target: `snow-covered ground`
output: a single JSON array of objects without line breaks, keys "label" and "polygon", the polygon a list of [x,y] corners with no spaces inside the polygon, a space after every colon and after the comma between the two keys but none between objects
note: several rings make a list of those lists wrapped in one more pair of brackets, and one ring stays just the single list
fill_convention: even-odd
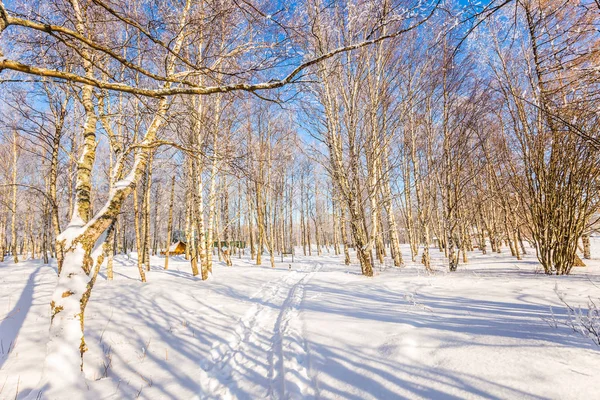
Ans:
[{"label": "snow-covered ground", "polygon": [[[113,398],[184,399],[200,398],[279,399],[319,398],[376,399],[415,398],[591,399],[600,397],[600,347],[560,323],[565,320],[566,309],[555,293],[556,284],[570,305],[586,305],[588,296],[600,300],[600,260],[588,261],[588,268],[577,268],[570,277],[555,277],[542,275],[532,254],[519,262],[505,254],[471,254],[470,264],[448,274],[438,252],[434,250],[438,272],[428,276],[419,265],[379,268],[374,278],[361,277],[358,266],[345,267],[341,258],[326,253],[320,257],[296,257],[294,264],[289,257],[274,268],[253,266],[247,258],[233,258],[233,268],[216,263],[213,276],[206,282],[191,276],[189,262],[174,256],[167,271],[162,270],[163,257],[154,257],[146,285],[138,282],[135,258],[118,257],[112,283],[101,273],[87,309],[85,330],[89,349],[85,357],[85,370],[89,386],[89,399]],[[37,384],[43,363],[49,318],[49,300],[55,281],[55,270],[36,261],[0,263],[0,399],[23,397]]]}]

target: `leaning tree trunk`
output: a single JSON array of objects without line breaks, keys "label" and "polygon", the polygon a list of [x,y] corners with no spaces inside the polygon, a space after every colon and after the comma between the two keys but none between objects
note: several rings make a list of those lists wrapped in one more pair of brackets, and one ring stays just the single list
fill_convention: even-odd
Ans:
[{"label": "leaning tree trunk", "polygon": [[[71,222],[57,239],[63,243],[64,258],[56,289],[51,298],[51,320],[46,360],[40,388],[44,388],[44,396],[52,399],[69,392],[72,397],[79,397],[77,391],[86,391],[87,387],[82,375],[83,355],[87,349],[84,336],[84,313],[95,282],[98,270],[103,260],[103,249],[108,229],[112,226],[119,214],[122,204],[142,175],[148,161],[148,152],[139,150],[135,155],[133,167],[126,178],[118,181],[111,187],[106,204],[88,222],[90,207],[89,202],[96,142],[95,137],[96,123],[92,99],[92,88],[86,85],[81,93],[86,111],[86,122],[84,128],[84,152],[80,160],[77,181],[77,196]],[[142,145],[148,147],[152,145],[158,131],[164,123],[169,104],[167,98],[161,98],[152,121],[148,127]],[[173,53],[178,53],[182,45],[184,28],[191,4],[188,0],[180,21],[180,32],[173,46]],[[80,34],[85,34],[83,18],[77,0],[72,0]],[[167,76],[174,72],[174,56],[169,56],[166,63]],[[86,74],[94,75],[88,57],[84,57]],[[169,88],[171,83],[166,82],[162,87]]]},{"label": "leaning tree trunk", "polygon": [[[106,205],[87,223],[80,225],[78,215],[74,211],[74,221],[56,238],[63,243],[64,258],[56,289],[52,296],[50,338],[48,345],[43,382],[52,388],[43,394],[51,398],[58,393],[64,393],[65,388],[83,389],[85,385],[80,372],[83,362],[83,355],[87,349],[84,338],[84,312],[97,276],[98,270],[103,260],[104,246],[108,230],[117,218],[123,203],[144,171],[148,158],[147,152],[141,151],[136,154],[133,169],[124,180],[119,181],[111,188]],[[167,101],[162,99],[157,115],[148,130],[144,143],[151,144],[167,110]]]}]

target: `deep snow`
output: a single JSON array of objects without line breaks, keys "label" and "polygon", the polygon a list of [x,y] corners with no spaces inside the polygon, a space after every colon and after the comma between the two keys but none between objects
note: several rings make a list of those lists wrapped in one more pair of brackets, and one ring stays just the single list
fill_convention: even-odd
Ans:
[{"label": "deep snow", "polygon": [[[432,249],[438,272],[428,276],[419,265],[378,268],[375,278],[362,278],[358,266],[345,267],[342,258],[325,253],[322,257],[288,257],[275,268],[254,266],[247,258],[232,257],[233,268],[215,262],[214,274],[207,283],[191,275],[188,261],[173,256],[168,271],[162,270],[164,257],[153,257],[147,284],[139,283],[135,257],[117,256],[115,263],[115,281],[107,282],[102,271],[86,312],[86,340],[90,349],[84,359],[89,388],[87,399],[128,398],[169,399],[217,398],[261,399],[306,398],[390,399],[397,398],[534,398],[587,399],[599,397],[600,347],[561,324],[567,311],[554,292],[556,284],[571,305],[586,305],[588,296],[600,300],[600,260],[587,261],[588,267],[575,269],[572,276],[557,277],[541,275],[533,254],[518,262],[504,251],[504,255],[471,253],[470,263],[455,273],[446,273],[440,253]],[[36,261],[0,263],[0,399],[26,396],[40,379],[48,336],[49,302],[56,280],[55,270]]]}]

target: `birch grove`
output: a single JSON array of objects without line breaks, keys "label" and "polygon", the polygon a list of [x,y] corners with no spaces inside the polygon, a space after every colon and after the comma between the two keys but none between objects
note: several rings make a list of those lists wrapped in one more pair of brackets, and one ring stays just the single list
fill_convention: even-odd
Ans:
[{"label": "birch grove", "polygon": [[453,273],[469,262],[469,253],[510,253],[516,260],[533,251],[546,274],[569,274],[579,258],[590,259],[590,237],[598,233],[600,174],[600,122],[599,118],[600,8],[592,1],[493,1],[483,5],[465,5],[455,1],[364,0],[356,3],[309,0],[284,9],[279,2],[174,0],[165,2],[84,0],[37,2],[0,2],[0,260],[16,263],[33,258],[56,266],[57,279],[50,306],[45,374],[37,389],[53,399],[65,386],[84,391],[85,311],[97,279],[118,280],[112,257],[130,257],[136,263],[140,283],[151,284],[155,257],[165,257],[157,267],[168,270],[170,256],[188,259],[190,276],[210,280],[213,272],[247,256],[253,264],[275,267],[277,260],[333,254],[343,260],[339,266],[358,264],[363,275],[371,278],[381,268],[417,264],[434,274],[433,252],[445,255],[443,268]]}]

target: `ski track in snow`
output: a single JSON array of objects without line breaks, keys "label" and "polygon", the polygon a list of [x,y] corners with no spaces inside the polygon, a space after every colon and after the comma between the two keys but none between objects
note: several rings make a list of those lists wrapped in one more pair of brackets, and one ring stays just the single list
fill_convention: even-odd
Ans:
[{"label": "ski track in snow", "polygon": [[270,354],[277,357],[272,363],[271,396],[276,399],[291,399],[314,398],[316,385],[312,382],[307,364],[308,356],[306,345],[304,341],[303,328],[300,318],[300,309],[304,296],[304,286],[312,277],[316,273],[322,269],[322,264],[318,264],[312,270],[304,275],[290,290],[288,296],[282,306],[275,327],[273,341],[277,351]]},{"label": "ski track in snow", "polygon": [[[275,399],[296,399],[315,398],[316,386],[309,372],[307,347],[303,335],[303,327],[300,317],[300,309],[304,296],[304,285],[322,268],[322,264],[305,265],[265,285],[250,299],[254,303],[234,328],[234,334],[227,342],[214,346],[210,353],[211,363],[202,367],[208,398],[231,399],[243,397],[247,385],[256,387],[264,383],[268,391],[264,397]],[[261,364],[265,354],[267,355],[268,365]]]}]

